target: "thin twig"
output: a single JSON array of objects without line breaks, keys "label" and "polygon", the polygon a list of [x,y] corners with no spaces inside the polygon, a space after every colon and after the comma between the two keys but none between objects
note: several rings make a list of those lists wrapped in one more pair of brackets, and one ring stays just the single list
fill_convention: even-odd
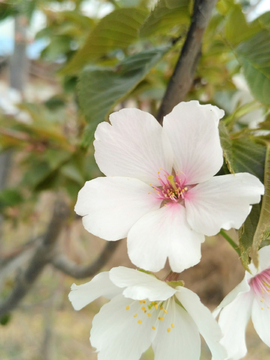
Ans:
[{"label": "thin twig", "polygon": [[241,255],[241,254],[240,250],[238,246],[230,236],[222,229],[220,231],[220,235],[222,235],[225,240],[226,238],[226,240],[232,247],[237,253],[240,257]]},{"label": "thin twig", "polygon": [[46,233],[41,244],[37,248],[32,257],[27,268],[18,275],[15,285],[9,297],[4,300],[0,305],[0,318],[5,314],[14,309],[29,291],[47,263],[48,263],[53,252],[54,247],[57,241],[58,236],[66,220],[68,215],[68,211],[66,205],[62,203],[58,202],[55,205],[51,220]]},{"label": "thin twig", "polygon": [[191,25],[188,32],[187,36],[180,55],[162,101],[157,117],[158,122],[162,124],[164,116],[168,114],[172,110],[175,105],[184,100],[185,96],[191,87],[193,82],[194,75],[201,53],[202,38],[211,16],[212,12],[217,0],[196,0],[194,4],[194,8]]},{"label": "thin twig", "polygon": [[60,254],[52,258],[51,262],[53,266],[64,273],[77,279],[81,279],[93,276],[102,269],[102,268],[108,261],[119,245],[121,241],[113,242],[111,241],[106,244],[104,248],[98,257],[94,262],[87,265],[79,265],[74,262],[62,254]]}]

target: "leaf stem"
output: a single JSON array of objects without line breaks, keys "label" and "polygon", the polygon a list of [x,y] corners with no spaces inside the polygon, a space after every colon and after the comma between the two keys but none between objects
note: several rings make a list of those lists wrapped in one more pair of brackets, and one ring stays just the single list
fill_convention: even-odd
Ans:
[{"label": "leaf stem", "polygon": [[241,255],[240,250],[238,246],[230,236],[222,229],[220,231],[220,236],[221,234],[237,253],[240,257]]}]

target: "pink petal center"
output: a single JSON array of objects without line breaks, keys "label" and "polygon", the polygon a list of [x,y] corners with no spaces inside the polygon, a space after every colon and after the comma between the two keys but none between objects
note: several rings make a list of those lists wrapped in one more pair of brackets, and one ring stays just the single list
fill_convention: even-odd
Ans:
[{"label": "pink petal center", "polygon": [[165,170],[161,169],[158,173],[158,178],[160,185],[158,186],[151,185],[155,191],[154,197],[163,201],[163,205],[169,202],[172,203],[180,203],[184,204],[184,200],[186,195],[188,191],[192,186],[185,186],[184,180],[180,178],[179,172],[170,174]]},{"label": "pink petal center", "polygon": [[269,268],[256,275],[254,278],[250,279],[249,284],[254,293],[256,297],[261,303],[261,307],[262,311],[265,307],[270,310],[270,268]]}]

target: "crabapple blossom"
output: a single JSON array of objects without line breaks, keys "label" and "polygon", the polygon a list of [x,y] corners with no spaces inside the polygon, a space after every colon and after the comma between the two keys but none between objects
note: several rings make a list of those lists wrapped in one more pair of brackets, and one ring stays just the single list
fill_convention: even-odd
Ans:
[{"label": "crabapple blossom", "polygon": [[201,244],[204,240],[204,235],[211,236],[217,234],[221,229],[240,228],[251,209],[251,204],[258,203],[265,189],[256,177],[248,173],[240,173],[213,177],[223,165],[223,158],[218,129],[219,119],[223,117],[224,111],[212,105],[200,105],[198,101],[181,102],[165,117],[162,127],[151,114],[135,109],[123,109],[110,115],[110,123],[104,122],[98,125],[95,135],[95,158],[100,170],[108,177],[102,177],[86,182],[84,187],[80,190],[75,208],[76,213],[83,216],[83,224],[86,230],[106,240],[116,241],[127,236],[128,256],[136,266],[152,271],[158,271],[164,267],[167,257],[173,271],[180,272],[198,263],[201,257]]},{"label": "crabapple blossom", "polygon": [[243,358],[247,352],[245,337],[245,330],[248,322],[251,317],[255,329],[261,339],[266,345],[270,346],[270,245],[259,249],[259,267],[257,270],[253,264],[248,265],[251,273],[246,271],[245,276],[240,284],[226,296],[214,313],[217,316],[220,311],[219,324],[224,334],[224,338],[220,341],[226,348],[228,352],[227,359],[236,360]]},{"label": "crabapple blossom", "polygon": [[103,296],[111,299],[109,303],[105,304],[93,320],[90,338],[92,346],[96,348],[98,353],[98,360],[138,360],[151,344],[155,354],[155,360],[200,360],[200,334],[203,336],[211,351],[213,360],[224,360],[227,352],[219,342],[222,334],[218,325],[210,312],[201,302],[196,294],[182,286],[173,287],[150,274],[136,270],[123,267],[116,267],[107,272],[100,273],[89,282],[78,286],[73,283],[69,297],[74,309],[79,310],[97,298]]}]

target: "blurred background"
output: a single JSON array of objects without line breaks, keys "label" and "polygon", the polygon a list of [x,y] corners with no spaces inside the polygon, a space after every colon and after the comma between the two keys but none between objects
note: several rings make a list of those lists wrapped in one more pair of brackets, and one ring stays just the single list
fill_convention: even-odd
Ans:
[{"label": "blurred background", "polygon": [[[86,181],[102,175],[94,161],[92,141],[97,124],[106,119],[108,114],[123,107],[136,107],[156,114],[190,26],[193,4],[192,0],[57,0],[18,0],[0,1],[0,360],[93,360],[97,358],[89,343],[89,334],[92,319],[104,302],[102,298],[79,312],[74,311],[67,298],[71,284],[85,282],[100,271],[119,265],[132,266],[126,254],[126,240],[121,240],[112,244],[91,235],[83,229],[80,217],[76,216],[73,210],[78,192]],[[228,131],[246,135],[253,128],[265,129],[261,124],[268,124],[270,103],[270,4],[268,0],[218,0],[204,37],[201,56],[192,85],[185,99],[198,99],[201,103],[213,103],[227,111],[225,120]],[[202,248],[202,260],[200,264],[184,272],[182,277],[189,288],[197,292],[204,304],[212,310],[243,277],[244,270],[237,254],[219,234],[207,239]],[[249,171],[263,180],[265,150],[263,146],[242,135],[232,138],[235,171]],[[270,351],[261,341],[249,324],[247,336],[249,354],[246,360],[269,359]],[[267,74],[263,91],[255,82],[262,67]],[[202,360],[211,358],[206,346],[203,345]],[[145,360],[154,359],[151,349],[141,357]],[[238,242],[238,233],[232,230],[229,235]],[[161,272],[161,277],[169,271],[168,267]],[[246,70],[251,62],[255,67],[251,70]],[[225,163],[223,172],[229,172]]]}]

